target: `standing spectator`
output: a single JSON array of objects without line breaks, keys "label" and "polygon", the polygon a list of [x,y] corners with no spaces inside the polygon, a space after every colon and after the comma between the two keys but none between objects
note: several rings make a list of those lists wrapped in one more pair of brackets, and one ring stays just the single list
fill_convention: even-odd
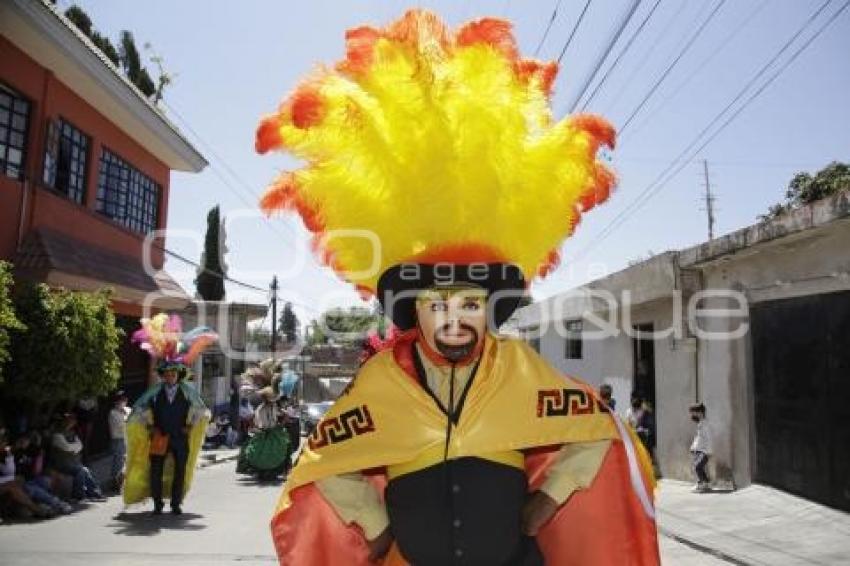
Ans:
[{"label": "standing spectator", "polygon": [[615,410],[616,404],[616,400],[612,397],[613,391],[612,386],[607,383],[603,383],[599,389],[599,394],[601,399],[613,414]]},{"label": "standing spectator", "polygon": [[113,396],[113,406],[109,414],[108,418],[110,437],[110,444],[112,457],[111,464],[111,478],[115,492],[120,492],[124,476],[124,469],[126,457],[126,421],[131,410],[127,407],[128,396],[122,391],[118,391]]},{"label": "standing spectator", "polygon": [[712,451],[712,445],[710,431],[705,419],[706,417],[706,409],[703,403],[690,405],[689,410],[692,421],[697,423],[694,438],[690,447],[690,451],[692,455],[693,466],[694,472],[697,478],[697,483],[693,490],[699,493],[711,492],[710,481],[706,468]]},{"label": "standing spectator", "polygon": [[75,432],[77,422],[74,413],[65,413],[59,429],[53,435],[51,440],[50,463],[51,467],[61,473],[71,476],[73,480],[72,496],[76,499],[104,500],[103,494],[89,469],[81,463],[81,453],[84,445]]},{"label": "standing spectator", "polygon": [[286,399],[282,413],[284,416],[284,422],[289,438],[291,450],[294,454],[299,448],[301,443],[301,424],[300,417],[295,401]]},{"label": "standing spectator", "polygon": [[97,413],[98,404],[97,399],[93,396],[78,400],[74,410],[77,418],[77,426],[78,434],[82,442],[83,449],[81,453],[82,463],[89,463],[90,440],[93,428],[93,424]]},{"label": "standing spectator", "polygon": [[637,430],[639,422],[643,412],[643,404],[641,396],[636,390],[631,393],[630,406],[627,410],[624,417],[626,421],[633,429]]},{"label": "standing spectator", "polygon": [[[654,452],[655,442],[655,419],[651,404],[643,398],[641,394],[637,392],[633,392],[631,396],[631,405],[627,411],[625,417],[625,421],[634,429],[642,444],[649,454],[654,466],[657,468]],[[656,477],[659,471],[656,469]]]}]

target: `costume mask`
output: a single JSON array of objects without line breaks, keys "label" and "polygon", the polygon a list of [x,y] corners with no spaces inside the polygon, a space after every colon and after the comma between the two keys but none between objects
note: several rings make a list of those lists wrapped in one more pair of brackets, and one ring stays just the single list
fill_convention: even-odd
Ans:
[{"label": "costume mask", "polygon": [[486,293],[483,289],[471,288],[432,289],[424,290],[417,298],[416,308],[419,330],[423,339],[431,350],[437,352],[450,362],[458,362],[470,356],[482,342],[486,328]]}]

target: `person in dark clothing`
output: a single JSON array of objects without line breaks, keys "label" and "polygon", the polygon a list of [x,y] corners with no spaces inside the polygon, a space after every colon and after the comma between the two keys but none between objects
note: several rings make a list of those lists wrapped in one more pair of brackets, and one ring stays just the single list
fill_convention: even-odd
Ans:
[{"label": "person in dark clothing", "polygon": [[150,468],[151,495],[154,501],[154,514],[161,514],[163,509],[162,488],[163,471],[166,457],[170,452],[174,460],[174,474],[170,499],[172,513],[179,515],[182,511],[181,506],[186,465],[188,457],[188,420],[190,404],[178,384],[178,371],[173,369],[163,371],[164,385],[156,396],[152,398],[150,405],[153,416],[153,436],[151,441]]}]

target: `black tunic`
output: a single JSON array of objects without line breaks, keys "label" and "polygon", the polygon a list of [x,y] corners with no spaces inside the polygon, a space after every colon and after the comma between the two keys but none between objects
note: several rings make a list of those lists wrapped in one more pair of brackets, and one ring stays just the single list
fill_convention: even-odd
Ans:
[{"label": "black tunic", "polygon": [[[542,566],[543,559],[534,539],[522,535],[520,522],[522,508],[527,496],[527,477],[522,469],[472,456],[450,460],[395,478],[388,483],[385,496],[392,531],[403,556],[413,566]],[[477,372],[477,363],[463,391],[459,392],[456,408],[451,414],[428,388],[425,370],[415,347],[413,359],[420,383],[447,418],[446,442],[447,446],[454,426],[460,418],[465,400]]]}]

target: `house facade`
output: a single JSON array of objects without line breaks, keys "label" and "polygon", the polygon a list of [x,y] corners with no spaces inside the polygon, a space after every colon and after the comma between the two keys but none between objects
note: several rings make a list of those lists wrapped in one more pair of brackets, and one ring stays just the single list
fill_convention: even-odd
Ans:
[{"label": "house facade", "polygon": [[128,341],[146,305],[161,310],[183,309],[191,299],[163,269],[171,171],[200,172],[207,164],[204,158],[167,119],[51,2],[36,0],[8,0],[0,3],[0,258],[13,263],[16,280],[29,280],[80,291],[93,291],[108,287],[114,291],[112,306],[119,325],[128,333],[121,348],[122,386],[132,390],[144,387],[149,360]]},{"label": "house facade", "polygon": [[759,481],[847,511],[850,505],[850,406],[846,401],[850,392],[850,231],[850,191],[838,195],[803,207],[777,219],[758,224],[688,249],[664,253],[619,272],[520,310],[516,323],[519,332],[555,366],[596,386],[611,383],[619,414],[628,407],[631,391],[639,392],[654,407],[657,435],[655,454],[663,476],[691,480],[689,447],[694,428],[687,407],[696,401],[705,403],[714,446],[713,471],[719,483],[741,487]]}]

